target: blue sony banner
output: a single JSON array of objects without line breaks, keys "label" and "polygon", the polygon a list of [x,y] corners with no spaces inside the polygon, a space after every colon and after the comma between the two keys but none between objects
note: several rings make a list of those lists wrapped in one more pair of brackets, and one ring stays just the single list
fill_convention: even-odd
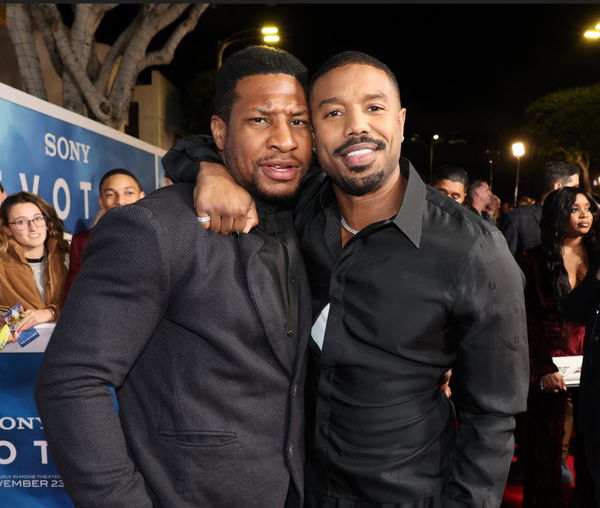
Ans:
[{"label": "blue sony banner", "polygon": [[126,168],[137,176],[147,195],[158,187],[163,173],[160,159],[164,150],[112,129],[92,120],[36,98],[0,83],[0,180],[9,194],[24,190],[38,194],[55,207],[68,232],[74,233],[89,227],[99,207],[97,200],[99,180],[106,171],[117,167]]},{"label": "blue sony banner", "polygon": [[18,342],[8,344],[4,349],[0,350],[0,436],[0,505],[15,508],[71,508],[73,504],[63,487],[63,483],[52,461],[43,432],[43,426],[36,407],[33,394],[38,369],[46,346],[54,327],[53,323],[36,326],[40,336],[25,346],[20,346]]},{"label": "blue sony banner", "polygon": [[[161,184],[163,171],[159,162],[164,150],[29,95],[0,83],[0,180],[9,194],[24,190],[39,194],[54,207],[70,233],[75,233],[90,226],[98,209],[98,182],[105,172],[116,167],[126,168],[137,176],[147,195]],[[73,504],[67,495],[48,449],[34,399],[34,388],[40,363],[53,327],[47,324],[37,326],[40,336],[23,347],[17,342],[0,349],[0,506],[15,508],[72,508]]]}]

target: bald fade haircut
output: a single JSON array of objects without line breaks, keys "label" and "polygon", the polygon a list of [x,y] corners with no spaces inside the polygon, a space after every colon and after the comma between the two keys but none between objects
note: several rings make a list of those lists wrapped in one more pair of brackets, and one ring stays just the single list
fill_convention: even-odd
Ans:
[{"label": "bald fade haircut", "polygon": [[286,51],[276,48],[264,46],[251,46],[230,55],[216,74],[214,103],[215,113],[224,121],[228,123],[233,104],[238,98],[235,89],[239,80],[248,76],[258,75],[279,74],[289,75],[297,79],[306,93],[307,89],[307,69],[296,57]]},{"label": "bald fade haircut", "polygon": [[359,51],[347,51],[337,54],[331,57],[320,66],[312,77],[309,84],[309,94],[312,94],[315,82],[321,77],[334,69],[347,65],[364,65],[373,67],[384,72],[388,77],[396,90],[399,102],[401,105],[400,94],[400,89],[396,77],[389,67],[375,57]]}]

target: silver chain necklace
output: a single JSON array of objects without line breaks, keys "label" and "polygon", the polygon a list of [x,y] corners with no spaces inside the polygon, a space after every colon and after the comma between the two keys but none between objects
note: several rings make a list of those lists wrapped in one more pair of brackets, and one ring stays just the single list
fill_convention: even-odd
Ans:
[{"label": "silver chain necklace", "polygon": [[345,230],[352,234],[352,235],[356,235],[361,230],[352,229],[354,228],[350,227],[342,215],[340,213],[341,224]]}]

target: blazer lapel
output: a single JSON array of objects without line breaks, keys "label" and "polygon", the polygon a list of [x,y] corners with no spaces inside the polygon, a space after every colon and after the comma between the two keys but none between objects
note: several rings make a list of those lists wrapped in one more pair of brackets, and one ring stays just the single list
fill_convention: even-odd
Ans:
[{"label": "blazer lapel", "polygon": [[264,241],[258,236],[250,234],[240,234],[237,240],[239,255],[246,275],[249,292],[256,311],[264,329],[266,338],[273,353],[277,360],[290,376],[292,372],[289,356],[286,348],[282,317],[284,313],[282,303],[277,297],[277,292],[273,286],[274,282],[270,274],[259,257],[258,253]]}]

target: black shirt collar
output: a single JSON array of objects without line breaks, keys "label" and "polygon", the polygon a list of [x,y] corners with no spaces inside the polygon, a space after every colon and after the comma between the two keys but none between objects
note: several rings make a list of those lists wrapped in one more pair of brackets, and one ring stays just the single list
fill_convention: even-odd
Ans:
[{"label": "black shirt collar", "polygon": [[401,174],[407,180],[407,184],[400,210],[393,221],[397,226],[417,248],[419,248],[422,231],[422,223],[425,206],[426,190],[426,186],[408,159],[401,158],[400,162]]},{"label": "black shirt collar", "polygon": [[[426,192],[426,187],[423,181],[408,159],[401,158],[400,163],[400,168],[402,176],[407,180],[407,185],[400,210],[395,217],[391,220],[404,235],[418,248],[420,247],[420,242],[422,231],[422,223],[425,206]],[[338,208],[330,179],[325,192],[321,193],[320,198],[321,205],[324,211],[332,207]]]}]

